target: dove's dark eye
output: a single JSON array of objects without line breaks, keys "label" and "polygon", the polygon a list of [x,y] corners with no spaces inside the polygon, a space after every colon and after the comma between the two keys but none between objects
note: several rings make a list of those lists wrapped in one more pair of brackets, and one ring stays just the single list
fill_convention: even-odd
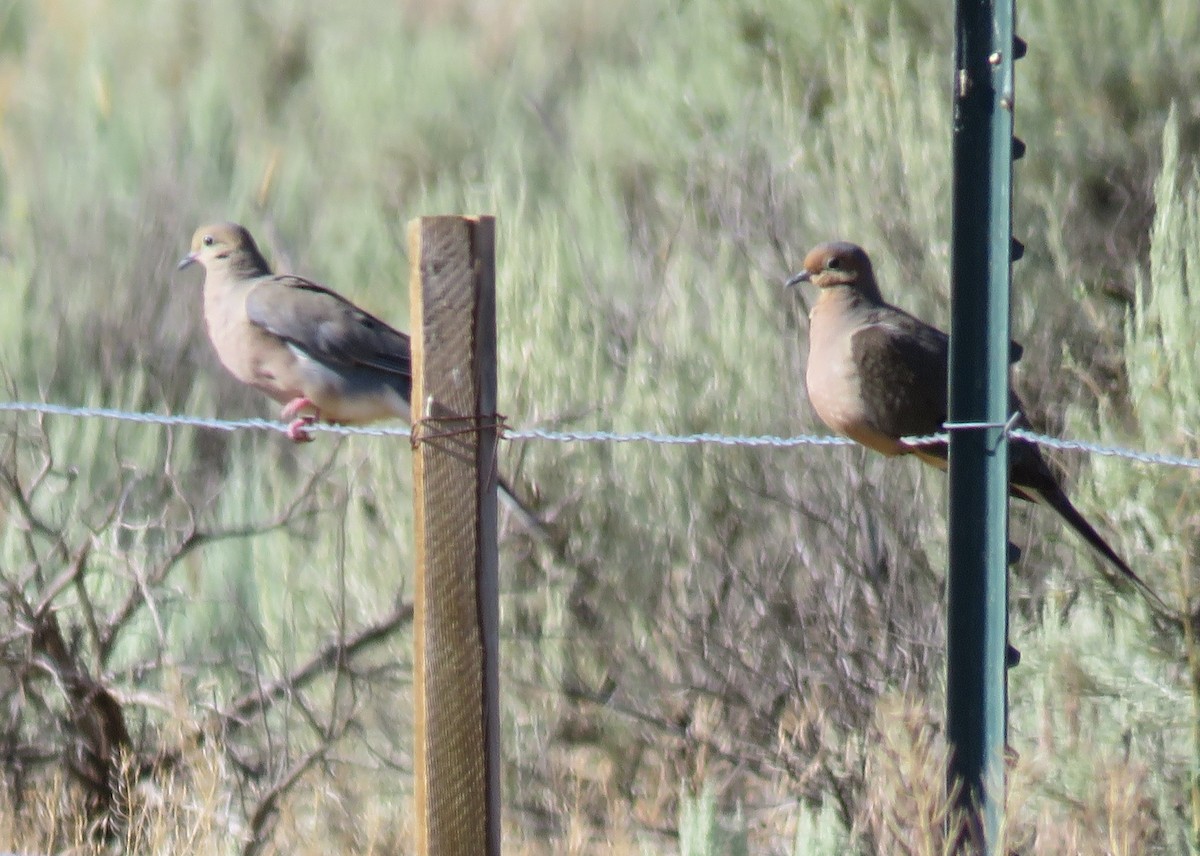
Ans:
[{"label": "dove's dark eye", "polygon": [[203,239],[203,244],[206,246],[212,246],[215,242],[215,238],[211,235],[205,235]]},{"label": "dove's dark eye", "polygon": [[834,256],[829,258],[826,263],[826,268],[832,270],[837,270],[841,268],[841,262],[838,257]]}]

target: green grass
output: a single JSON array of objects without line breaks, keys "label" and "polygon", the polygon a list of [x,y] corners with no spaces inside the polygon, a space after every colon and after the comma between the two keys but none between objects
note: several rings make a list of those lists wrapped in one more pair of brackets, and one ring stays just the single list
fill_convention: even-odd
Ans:
[{"label": "green grass", "polygon": [[[0,3],[0,363],[14,397],[234,417],[270,414],[268,404],[221,373],[203,333],[196,274],[173,270],[197,224],[220,217],[246,223],[277,267],[321,280],[407,329],[407,219],[436,212],[497,214],[501,409],[515,426],[782,434],[820,430],[803,394],[804,308],[778,285],[816,241],[848,237],[872,252],[886,297],[942,326],[948,319],[951,16],[916,3],[638,2],[364,3],[351,13],[308,2],[75,3]],[[569,537],[553,557],[512,534],[503,547],[505,834],[513,852],[711,852],[717,837],[757,853],[936,848],[945,525],[941,476],[850,449],[750,450],[526,443],[505,447],[504,467]],[[1014,269],[1014,335],[1027,345],[1016,382],[1041,428],[1141,448],[1195,454],[1197,174],[1200,11],[1184,0],[1098,5],[1036,1],[1018,10],[1030,53],[1018,66],[1017,129],[1030,148],[1017,168],[1016,228],[1029,253]],[[73,545],[92,544],[86,592],[107,611],[122,603],[193,519],[207,529],[272,521],[318,472],[299,516],[280,530],[203,545],[152,587],[154,601],[96,669],[118,686],[173,699],[168,711],[133,705],[140,734],[162,743],[256,681],[294,668],[344,626],[350,632],[410,593],[411,523],[408,449],[365,438],[292,450],[275,438],[48,419],[43,442],[24,418],[6,420],[8,459],[31,479],[48,447],[55,460],[36,507]],[[1195,643],[1155,627],[1135,600],[1110,592],[1082,547],[1045,513],[1019,511],[1013,526],[1026,555],[1013,577],[1013,634],[1026,659],[1013,675],[1011,834],[1025,852],[1197,852]],[[280,851],[409,847],[411,640],[402,632],[366,659],[363,683],[322,682],[300,703],[250,725],[171,785],[220,810],[197,851],[239,848],[233,758],[284,763],[312,746],[311,721],[352,712],[356,724],[286,798],[270,841]],[[1176,604],[1196,596],[1194,478],[1180,471],[1070,455],[1071,494],[1153,586]],[[51,578],[60,560],[47,541],[32,547],[9,505],[0,507],[0,574],[10,583],[36,553]],[[69,839],[61,811],[45,836],[0,827],[2,849]],[[57,600],[61,620],[90,652],[78,592]],[[919,800],[907,781],[933,769]]]}]

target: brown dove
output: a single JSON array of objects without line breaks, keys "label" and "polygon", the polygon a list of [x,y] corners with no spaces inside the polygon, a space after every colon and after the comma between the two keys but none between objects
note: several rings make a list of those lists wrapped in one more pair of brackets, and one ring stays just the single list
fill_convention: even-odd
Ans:
[{"label": "brown dove", "polygon": [[[225,222],[204,226],[195,232],[189,253],[178,263],[181,270],[197,262],[205,268],[204,313],[209,336],[223,365],[237,378],[281,402],[283,419],[292,420],[287,435],[298,443],[313,439],[306,429],[318,419],[341,424],[357,424],[398,417],[411,422],[411,352],[410,338],[327,287],[294,275],[274,275],[249,232],[238,224]],[[534,516],[518,502],[502,479],[499,486],[531,529],[541,530]]]},{"label": "brown dove", "polygon": [[[948,335],[883,300],[867,253],[859,246],[846,242],[829,242],[813,248],[805,258],[802,270],[786,282],[788,286],[809,282],[819,288],[819,295],[810,313],[809,351],[806,380],[809,399],[818,416],[834,431],[888,456],[914,454],[940,469],[946,469],[946,443],[917,446],[904,443],[901,438],[931,435],[942,431],[948,415]],[[1009,444],[1010,492],[1014,497],[1047,505],[1127,579],[1152,598],[1157,607],[1167,608],[1074,506],[1035,444],[1013,437]],[[1016,427],[1028,427],[1020,400],[1012,394],[1012,407],[1019,415]],[[1014,343],[1009,357],[1015,361],[1020,355],[1020,347]]]}]

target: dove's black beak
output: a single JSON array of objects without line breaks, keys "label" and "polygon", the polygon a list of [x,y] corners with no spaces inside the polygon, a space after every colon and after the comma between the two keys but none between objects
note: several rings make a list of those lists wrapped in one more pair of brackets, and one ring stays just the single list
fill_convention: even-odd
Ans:
[{"label": "dove's black beak", "polygon": [[811,275],[807,270],[803,270],[796,274],[786,281],[785,286],[786,288],[790,288],[800,283],[809,282],[811,279]]},{"label": "dove's black beak", "polygon": [[196,253],[190,253],[182,258],[177,265],[177,270],[182,270],[188,267],[197,261],[197,257]]}]

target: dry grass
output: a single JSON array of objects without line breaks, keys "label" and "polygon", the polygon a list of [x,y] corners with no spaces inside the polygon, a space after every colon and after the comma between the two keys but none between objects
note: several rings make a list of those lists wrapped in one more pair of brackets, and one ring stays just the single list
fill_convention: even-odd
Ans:
[{"label": "dry grass", "polygon": [[[266,404],[222,375],[200,330],[195,282],[172,273],[196,222],[227,216],[250,224],[277,266],[322,279],[398,323],[406,317],[404,220],[421,212],[488,211],[499,215],[501,389],[511,422],[559,427],[791,433],[816,428],[802,389],[805,317],[777,286],[811,243],[845,236],[871,250],[888,297],[939,324],[947,320],[950,19],[911,4],[814,4],[800,17],[782,0],[700,0],[667,10],[651,4],[529,1],[365,4],[353,14],[299,1],[121,4],[0,3],[0,367],[14,397],[239,416],[266,413]],[[856,450],[727,450],[532,443],[510,450],[506,468],[566,536],[554,551],[511,536],[503,546],[505,837],[517,853],[657,853],[724,844],[760,853],[942,852],[942,479]],[[262,437],[5,420],[0,459],[8,478],[0,495],[1,669],[8,809],[0,813],[0,848],[55,849],[83,841],[88,793],[67,761],[86,740],[69,712],[93,709],[58,688],[30,629],[59,622],[58,675],[69,664],[121,707],[139,776],[115,803],[129,806],[115,833],[130,848],[179,852],[404,852],[412,843],[409,642],[402,621],[385,642],[260,708],[255,694],[407,601],[408,459],[369,441],[295,451]],[[1192,453],[1196,406],[1193,200],[1200,13],[1186,0],[1092,6],[1036,0],[1020,10],[1032,51],[1018,68],[1018,127],[1030,150],[1017,172],[1017,224],[1030,252],[1016,270],[1015,331],[1027,346],[1018,381],[1045,429]],[[1012,633],[1026,660],[1013,674],[1009,840],[1027,853],[1175,853],[1200,846],[1193,781],[1198,655],[1093,578],[1083,553],[1046,515],[1020,514],[1013,528],[1026,553],[1014,576]],[[1195,486],[1189,477],[1110,461],[1066,460],[1080,505],[1175,603],[1195,601]],[[1160,145],[1170,103],[1180,103],[1175,149]],[[182,736],[238,710],[199,747]],[[171,558],[190,528],[212,537]]]}]

